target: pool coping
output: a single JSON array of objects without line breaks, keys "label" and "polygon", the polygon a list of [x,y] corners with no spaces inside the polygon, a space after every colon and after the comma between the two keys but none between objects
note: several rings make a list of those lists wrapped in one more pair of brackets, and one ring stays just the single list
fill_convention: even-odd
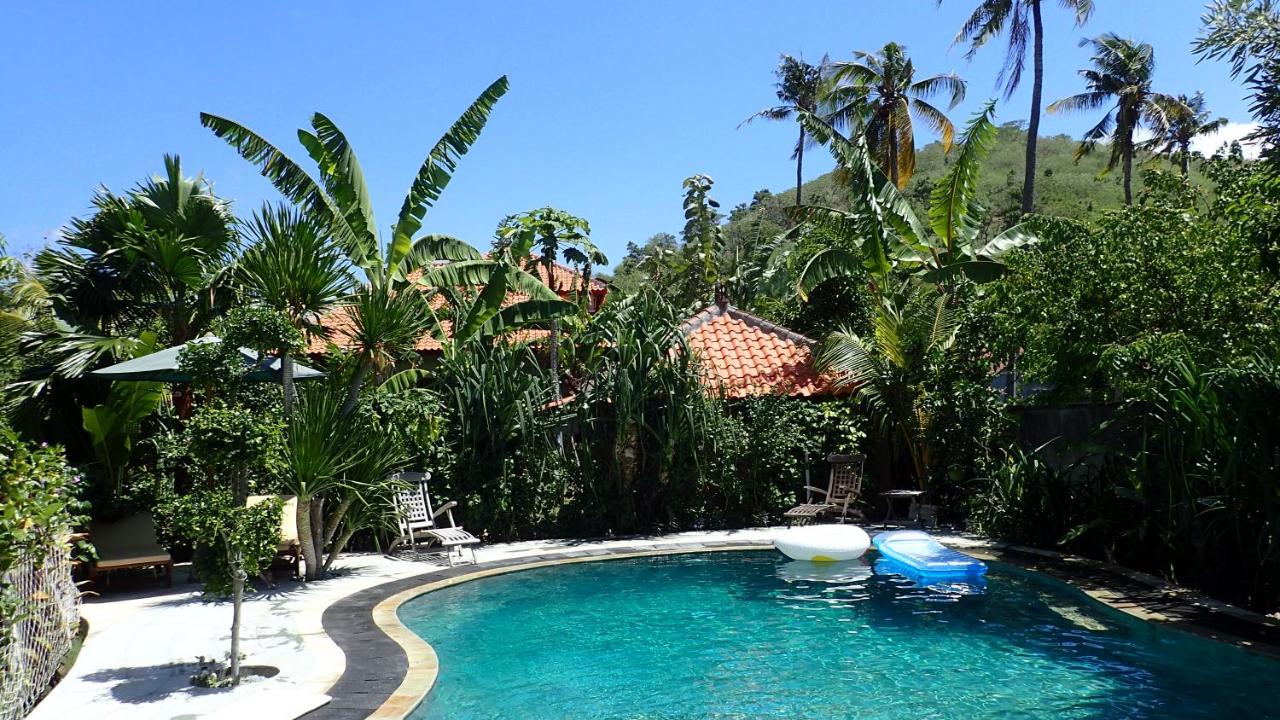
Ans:
[{"label": "pool coping", "polygon": [[[403,720],[420,705],[436,682],[440,661],[433,648],[399,621],[398,610],[403,603],[429,592],[466,582],[519,571],[566,564],[702,552],[759,550],[773,547],[768,540],[711,540],[676,544],[585,548],[510,558],[431,571],[371,587],[339,600],[323,612],[324,630],[345,655],[344,668],[327,691],[333,701],[303,716],[309,720],[344,720],[367,717],[382,720]],[[1166,625],[1280,660],[1280,622],[1170,584],[1148,574],[1089,559],[968,536],[946,536],[938,539],[983,559],[1006,563],[1059,580],[1102,604],[1143,621]]]}]

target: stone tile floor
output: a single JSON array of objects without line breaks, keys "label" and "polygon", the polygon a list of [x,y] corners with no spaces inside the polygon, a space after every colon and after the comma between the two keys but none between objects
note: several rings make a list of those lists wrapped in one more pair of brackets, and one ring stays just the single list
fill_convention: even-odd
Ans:
[{"label": "stone tile floor", "polygon": [[[346,596],[383,583],[412,576],[424,576],[424,582],[448,567],[439,554],[405,547],[393,558],[376,554],[347,554],[336,563],[337,577],[309,584],[280,580],[276,588],[246,596],[242,626],[242,645],[247,664],[274,666],[281,671],[274,677],[248,680],[235,689],[200,689],[190,685],[189,678],[198,668],[197,657],[223,658],[229,646],[231,611],[230,602],[204,602],[197,584],[185,582],[187,572],[176,572],[174,587],[108,593],[100,598],[86,598],[82,610],[90,630],[72,670],[35,709],[28,720],[63,720],[74,717],[91,717],[95,720],[183,720],[199,718],[288,719],[300,716],[328,699],[323,693],[342,675],[345,660],[341,651],[323,632],[323,610]],[[477,562],[486,563],[539,555],[587,555],[604,548],[650,549],[708,542],[768,543],[774,529],[687,533],[660,537],[601,541],[539,541],[483,546],[477,550]]]}]

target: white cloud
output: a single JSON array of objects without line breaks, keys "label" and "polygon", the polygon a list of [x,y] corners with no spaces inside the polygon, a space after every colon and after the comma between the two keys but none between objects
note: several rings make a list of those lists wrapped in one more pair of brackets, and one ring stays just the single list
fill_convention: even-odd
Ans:
[{"label": "white cloud", "polygon": [[1210,157],[1224,145],[1233,142],[1240,141],[1245,156],[1249,158],[1257,158],[1261,150],[1261,146],[1255,142],[1246,142],[1242,139],[1259,129],[1259,124],[1254,122],[1228,122],[1219,132],[1199,137],[1192,141],[1191,149]]}]

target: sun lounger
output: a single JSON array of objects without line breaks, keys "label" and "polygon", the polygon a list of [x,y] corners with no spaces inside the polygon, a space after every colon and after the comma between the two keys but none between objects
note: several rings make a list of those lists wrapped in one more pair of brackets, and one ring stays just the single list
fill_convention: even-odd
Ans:
[{"label": "sun lounger", "polygon": [[[400,544],[414,545],[418,540],[424,538],[430,543],[439,543],[445,550],[450,566],[454,565],[456,548],[458,560],[462,558],[464,548],[470,549],[472,562],[476,562],[474,547],[481,540],[456,524],[451,511],[458,503],[449,501],[437,509],[433,508],[427,485],[430,473],[406,472],[399,475],[400,480],[409,484],[408,488],[397,495],[398,526],[401,534],[392,544],[393,548]],[[438,521],[442,514],[446,517],[448,525],[444,526]]]},{"label": "sun lounger", "polygon": [[[825,514],[837,515],[842,523],[848,517],[861,518],[861,513],[855,505],[861,493],[865,456],[860,454],[852,455],[831,454],[828,458],[831,468],[828,485],[826,489],[805,485],[806,501],[785,512],[784,517],[792,524],[805,523]],[[821,500],[815,501],[819,495]]]},{"label": "sun lounger", "polygon": [[292,495],[285,496],[267,495],[256,495],[247,497],[246,506],[250,507],[276,497],[282,501],[282,513],[280,527],[280,541],[277,548],[277,559],[287,562],[291,572],[291,577],[296,578],[300,577],[299,568],[301,555],[300,550],[300,542],[297,526],[297,497]]},{"label": "sun lounger", "polygon": [[153,516],[148,512],[142,512],[113,523],[92,523],[90,531],[90,540],[96,550],[98,558],[89,568],[89,581],[96,583],[101,576],[104,588],[109,586],[110,573],[120,570],[152,567],[163,570],[167,585],[172,586],[173,566],[172,557],[157,541]]}]

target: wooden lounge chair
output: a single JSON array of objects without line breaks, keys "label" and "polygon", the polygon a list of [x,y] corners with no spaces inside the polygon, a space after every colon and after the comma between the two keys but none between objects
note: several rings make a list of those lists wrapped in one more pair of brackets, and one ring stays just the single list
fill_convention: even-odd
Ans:
[{"label": "wooden lounge chair", "polygon": [[[437,509],[433,508],[427,486],[431,474],[416,472],[399,473],[398,479],[409,484],[409,488],[399,493],[396,498],[398,526],[401,534],[392,544],[392,548],[404,543],[412,546],[420,539],[426,539],[429,543],[438,542],[444,549],[451,568],[455,562],[454,550],[457,550],[457,559],[462,559],[464,548],[470,549],[472,562],[476,563],[474,546],[480,543],[479,539],[456,524],[451,511],[458,504],[453,501],[447,502]],[[442,514],[447,518],[448,526],[442,526],[438,521]]]},{"label": "wooden lounge chair", "polygon": [[163,570],[167,585],[172,587],[173,569],[172,556],[157,542],[154,520],[151,513],[143,512],[125,518],[115,523],[92,523],[90,529],[90,540],[96,549],[98,558],[89,568],[89,580],[96,585],[98,577],[102,577],[104,588],[109,586],[110,573],[120,570],[152,567]]},{"label": "wooden lounge chair", "polygon": [[[831,467],[828,486],[825,490],[817,487],[805,485],[806,498],[804,503],[796,506],[784,513],[784,517],[792,524],[804,524],[824,514],[838,515],[840,523],[849,517],[861,518],[862,514],[855,505],[861,493],[865,455],[860,454],[850,455],[831,454],[827,459]],[[821,495],[821,502],[815,502],[815,495]]]},{"label": "wooden lounge chair", "polygon": [[293,495],[282,496],[268,495],[256,495],[247,497],[246,506],[251,507],[272,498],[279,498],[282,502],[282,513],[280,527],[280,541],[278,545],[276,559],[287,563],[291,571],[291,577],[296,579],[300,577],[299,571],[301,554],[300,549],[300,542],[297,526],[297,497]]}]

